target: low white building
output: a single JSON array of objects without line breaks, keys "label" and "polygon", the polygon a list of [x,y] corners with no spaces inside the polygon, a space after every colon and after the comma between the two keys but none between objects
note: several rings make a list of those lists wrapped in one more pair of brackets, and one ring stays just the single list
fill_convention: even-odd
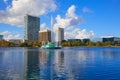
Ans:
[{"label": "low white building", "polygon": [[23,43],[25,41],[22,39],[11,39],[7,41],[17,44]]}]

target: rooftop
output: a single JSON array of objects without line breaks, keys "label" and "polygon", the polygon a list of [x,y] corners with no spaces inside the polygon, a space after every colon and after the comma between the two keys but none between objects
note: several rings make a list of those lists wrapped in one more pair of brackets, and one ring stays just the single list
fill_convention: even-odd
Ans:
[{"label": "rooftop", "polygon": [[41,32],[48,32],[52,30],[45,29],[47,30],[38,31]]}]

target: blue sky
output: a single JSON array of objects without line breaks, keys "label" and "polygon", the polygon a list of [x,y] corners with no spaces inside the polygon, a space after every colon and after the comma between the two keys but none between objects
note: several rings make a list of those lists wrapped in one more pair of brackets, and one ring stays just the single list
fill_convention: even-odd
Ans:
[{"label": "blue sky", "polygon": [[120,37],[120,14],[120,0],[34,0],[36,1],[30,0],[0,0],[0,34],[1,34],[5,35],[4,39],[18,38],[22,38],[23,40],[24,32],[24,22],[23,17],[25,13],[28,13],[32,15],[39,16],[41,19],[41,30],[48,28],[50,28],[50,21],[51,15],[53,16],[54,20],[54,28],[61,27],[65,28],[65,37],[66,39],[71,38],[93,38],[105,36],[113,36]]}]

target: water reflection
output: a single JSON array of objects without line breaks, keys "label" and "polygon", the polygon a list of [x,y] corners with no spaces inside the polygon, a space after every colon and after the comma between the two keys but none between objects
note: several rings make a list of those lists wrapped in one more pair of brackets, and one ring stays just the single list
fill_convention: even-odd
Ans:
[{"label": "water reflection", "polygon": [[[38,55],[39,49],[37,48],[34,49],[26,48],[24,50],[24,64],[25,68],[27,68],[23,71],[25,71],[25,78],[26,76],[25,80],[39,80],[40,79],[39,74],[40,76],[39,71],[40,71],[39,66],[39,55],[38,57],[39,53]],[[25,65],[26,65],[27,66],[25,66]]]},{"label": "water reflection", "polygon": [[0,49],[0,80],[32,80],[30,79],[34,80],[38,80],[40,79],[39,76],[40,75],[39,72],[39,62],[38,51],[39,53],[38,49],[21,48],[20,48],[2,48],[4,49]]},{"label": "water reflection", "polygon": [[[24,77],[23,70],[24,72],[24,68],[23,61],[24,63],[23,59],[24,60],[23,56],[24,56],[23,48],[19,49],[20,48],[3,48],[5,49],[0,49],[0,80],[24,80],[24,79],[23,75]],[[13,50],[14,49],[16,50]]]},{"label": "water reflection", "polygon": [[66,76],[65,75],[65,61],[64,63],[65,59],[64,51],[56,50],[54,57],[54,79],[59,79],[64,80]]},{"label": "water reflection", "polygon": [[46,51],[47,50],[40,52],[39,55],[40,69],[40,78],[43,80],[65,80],[65,73],[64,75],[65,71],[64,58],[64,52],[63,51],[55,50],[57,51],[52,50],[48,50]]},{"label": "water reflection", "polygon": [[40,79],[45,80],[52,80],[53,73],[52,75],[53,64],[52,62],[53,62],[54,51],[47,51],[49,52],[45,51],[41,51],[43,52],[39,52],[39,61],[40,65],[39,63],[40,67]]},{"label": "water reflection", "polygon": [[[87,55],[86,57],[87,54],[83,53],[78,51],[71,54],[72,53],[64,52],[64,50],[49,50],[45,51],[47,50],[43,51],[39,53],[40,67],[40,75],[41,79],[46,80],[75,80],[80,79],[80,78],[82,75],[81,71],[81,67],[84,63],[84,62],[87,58],[86,59]],[[79,53],[79,57],[78,55]]]},{"label": "water reflection", "polygon": [[113,79],[116,80],[120,80],[119,75],[120,77],[120,68],[119,70],[120,64],[120,49],[118,48],[75,48],[71,48],[56,50],[48,50],[36,48],[0,48],[0,80],[109,80]]}]

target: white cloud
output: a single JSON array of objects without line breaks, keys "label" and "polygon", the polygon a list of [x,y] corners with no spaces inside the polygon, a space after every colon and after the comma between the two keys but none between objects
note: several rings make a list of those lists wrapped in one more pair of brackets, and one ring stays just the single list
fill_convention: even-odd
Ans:
[{"label": "white cloud", "polygon": [[[54,1],[55,0],[12,0],[11,6],[9,6],[5,9],[7,10],[0,10],[0,23],[4,23],[14,25],[20,26],[23,25],[24,17],[25,14],[29,14],[33,15],[38,16],[42,15],[55,10],[56,9],[56,5]],[[7,2],[7,0],[4,0],[4,2]]]},{"label": "white cloud", "polygon": [[2,35],[3,35],[5,40],[14,39],[20,39],[20,34],[18,33],[13,33],[8,31],[4,31],[0,33]]},{"label": "white cloud", "polygon": [[87,38],[91,38],[95,36],[93,35],[95,35],[93,31],[89,31],[89,32],[85,30],[87,29],[82,29],[84,30],[79,30],[77,36],[76,34],[75,38],[80,38],[82,39]]},{"label": "white cloud", "polygon": [[68,39],[75,39],[73,38],[78,39],[91,38],[95,36],[93,35],[95,35],[93,31],[88,31],[90,32],[86,31],[86,29],[81,30],[77,28],[76,28],[71,31],[73,32],[65,32],[65,38]]},{"label": "white cloud", "polygon": [[75,5],[73,5],[67,10],[66,17],[71,18],[72,18],[76,17],[75,10]]},{"label": "white cloud", "polygon": [[48,29],[47,25],[45,24],[47,23],[44,23],[40,25],[40,30],[43,30]]},{"label": "white cloud", "polygon": [[86,7],[83,7],[82,11],[85,13],[92,13],[94,12],[90,9]]},{"label": "white cloud", "polygon": [[79,25],[84,21],[82,20],[81,16],[76,15],[75,12],[75,6],[73,5],[67,10],[66,17],[65,18],[61,18],[60,14],[59,16],[58,14],[56,18],[56,23],[54,25],[54,29],[58,29],[56,28],[60,27],[68,29],[74,26]]},{"label": "white cloud", "polygon": [[59,26],[60,27],[61,27],[65,29],[65,39],[76,38],[76,39],[91,38],[95,36],[94,32],[92,31],[88,31],[85,29],[82,30],[76,27],[77,26],[81,26],[79,25],[83,23],[83,20],[81,16],[76,14],[75,11],[75,7],[76,9],[75,5],[72,5],[67,11],[65,15],[65,18],[61,18],[60,14],[59,16],[58,14],[56,18],[56,23],[54,25],[54,30],[57,30]]}]

